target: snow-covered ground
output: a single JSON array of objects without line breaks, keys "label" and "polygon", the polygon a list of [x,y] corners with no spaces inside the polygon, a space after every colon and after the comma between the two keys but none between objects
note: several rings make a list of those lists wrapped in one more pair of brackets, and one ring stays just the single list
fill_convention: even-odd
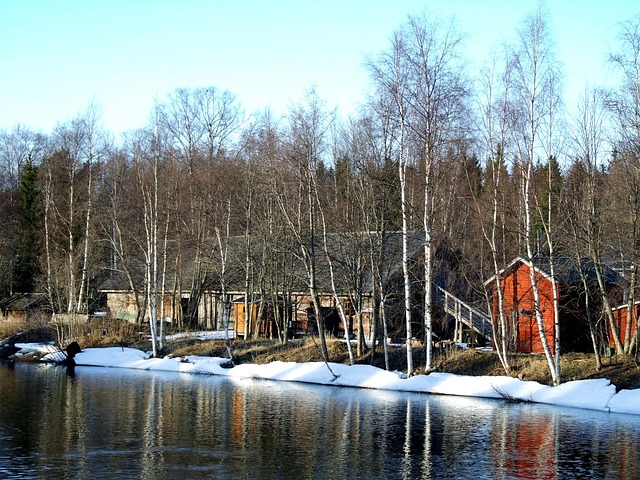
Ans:
[{"label": "snow-covered ground", "polygon": [[[557,387],[551,387],[530,381],[525,381],[505,376],[465,376],[443,373],[434,373],[407,378],[402,372],[391,372],[367,365],[347,365],[334,363],[314,362],[307,363],[275,362],[268,364],[243,364],[229,368],[228,359],[212,357],[191,356],[176,358],[150,358],[149,354],[136,349],[119,347],[87,348],[75,356],[77,366],[96,366],[180,372],[184,373],[222,375],[232,377],[302,382],[326,385],[490,398],[501,398],[579,408],[640,415],[640,390],[623,390],[616,394],[616,388],[606,379],[598,379],[567,382]],[[44,360],[59,360],[60,352],[52,351],[52,345],[16,344],[24,352],[36,350],[48,352]],[[217,338],[217,334],[201,335],[205,338]]]},{"label": "snow-covered ground", "polygon": [[[225,337],[225,331],[201,331],[199,332],[189,332],[181,333],[170,335],[166,335],[165,339],[169,341],[187,338],[195,338],[199,340],[215,340],[213,339],[223,340]],[[231,339],[234,338],[235,333],[233,331],[229,331],[227,336]]]}]

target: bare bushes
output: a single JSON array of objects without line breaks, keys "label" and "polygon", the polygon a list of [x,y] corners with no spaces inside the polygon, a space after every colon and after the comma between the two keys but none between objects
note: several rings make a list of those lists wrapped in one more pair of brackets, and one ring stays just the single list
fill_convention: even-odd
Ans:
[{"label": "bare bushes", "polygon": [[28,321],[0,323],[0,340],[18,335],[17,343],[41,343],[54,342],[61,347],[65,346],[76,340],[83,348],[95,346],[126,345],[139,345],[147,340],[145,329],[137,324],[118,319],[107,317],[96,317],[84,315],[56,315],[52,316],[43,312],[31,316]]},{"label": "bare bushes", "polygon": [[92,317],[86,322],[78,324],[74,326],[78,335],[66,337],[68,343],[72,341],[78,341],[82,348],[104,346],[122,346],[126,345],[139,346],[143,343],[148,342],[145,329],[141,325],[109,317]]}]

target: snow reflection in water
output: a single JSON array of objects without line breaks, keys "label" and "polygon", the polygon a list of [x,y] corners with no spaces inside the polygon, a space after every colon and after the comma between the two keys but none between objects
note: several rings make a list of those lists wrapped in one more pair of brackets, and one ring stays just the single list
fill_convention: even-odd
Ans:
[{"label": "snow reflection in water", "polygon": [[638,478],[640,418],[532,404],[512,404],[499,401],[326,387],[296,384],[96,368],[78,368],[73,378],[53,366],[18,365],[13,369],[0,366],[0,478],[136,478],[153,479],[186,478],[526,478]]}]

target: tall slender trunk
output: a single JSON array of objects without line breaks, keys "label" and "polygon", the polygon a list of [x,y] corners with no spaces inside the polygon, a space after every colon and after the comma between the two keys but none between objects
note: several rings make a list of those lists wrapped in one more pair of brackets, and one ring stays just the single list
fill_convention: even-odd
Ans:
[{"label": "tall slender trunk", "polygon": [[548,216],[546,225],[544,228],[549,250],[549,256],[553,303],[554,319],[554,361],[555,377],[560,384],[560,358],[561,354],[560,341],[560,293],[556,273],[555,250],[555,245],[552,234],[552,224],[553,201],[552,194],[553,190],[552,173],[552,156],[549,154],[548,167],[548,196],[547,200],[548,206]]},{"label": "tall slender trunk", "polygon": [[257,299],[253,298],[251,303],[248,296],[253,295],[253,289],[251,285],[251,260],[250,256],[251,242],[251,236],[253,208],[253,191],[250,179],[252,173],[248,173],[249,185],[246,193],[247,199],[246,224],[244,239],[245,241],[245,280],[244,278],[245,290],[244,304],[245,312],[245,326],[244,324],[245,340],[257,334],[257,332],[252,332],[253,303]]},{"label": "tall slender trunk", "polygon": [[601,270],[601,264],[597,255],[594,260],[596,276],[597,281],[603,304],[603,309],[608,320],[612,339],[613,337],[616,352],[624,352],[624,347],[620,337],[619,332],[607,294],[603,276]]},{"label": "tall slender trunk", "polygon": [[432,298],[433,260],[431,228],[425,219],[425,231],[424,254],[425,261],[424,274],[424,308],[425,312],[424,317],[424,337],[425,359],[425,372],[429,372],[432,367]]},{"label": "tall slender trunk", "polygon": [[555,371],[554,381],[558,384],[560,383],[560,360],[561,356],[560,339],[560,303],[559,301],[560,295],[558,283],[556,279],[556,269],[553,245],[550,238],[548,238],[550,251],[549,259],[550,263],[550,270],[552,290],[554,317],[554,358],[553,367]]},{"label": "tall slender trunk", "polygon": [[390,363],[388,345],[388,328],[386,312],[385,303],[385,298],[383,294],[382,295],[383,289],[382,283],[379,278],[380,306],[381,304],[381,317],[383,329],[383,348],[385,363],[385,369],[390,371]]},{"label": "tall slender trunk", "polygon": [[329,248],[327,238],[327,230],[324,212],[319,199],[317,189],[317,185],[313,184],[314,189],[323,231],[322,230],[324,251],[328,266],[333,297],[345,330],[345,336],[348,352],[350,365],[353,365],[355,362],[349,334],[349,321],[345,313],[343,304],[337,292],[335,281],[335,277],[333,265],[333,261],[329,252]]},{"label": "tall slender trunk", "polygon": [[430,372],[432,365],[432,303],[433,259],[432,232],[431,206],[432,188],[432,171],[434,162],[433,155],[433,148],[431,144],[431,123],[429,117],[432,113],[428,111],[427,119],[425,147],[424,200],[423,225],[425,237],[424,242],[424,324],[425,371]]},{"label": "tall slender trunk", "polygon": [[223,242],[219,227],[215,227],[215,231],[217,239],[219,250],[221,265],[220,279],[221,285],[221,292],[223,304],[223,314],[222,318],[225,337],[225,344],[228,356],[233,365],[233,356],[229,336],[229,312],[231,307],[231,303],[227,293],[226,278],[226,274],[228,247],[228,243],[230,232],[231,204],[229,199],[227,202],[227,215],[225,229],[225,237]]},{"label": "tall slender trunk", "polygon": [[494,295],[497,295],[497,299],[498,303],[497,310],[499,321],[499,328],[495,328],[495,324],[492,323],[493,327],[493,335],[496,340],[497,351],[498,357],[504,369],[506,374],[510,374],[512,370],[508,355],[509,351],[509,346],[508,342],[510,331],[505,313],[504,302],[504,292],[502,286],[498,261],[497,241],[498,215],[499,210],[498,199],[498,190],[501,178],[501,167],[494,164],[493,169],[494,184],[493,193],[493,213],[490,240],[490,246],[492,257],[495,282],[495,290]]},{"label": "tall slender trunk", "polygon": [[377,283],[377,278],[372,277],[372,293],[371,297],[372,307],[372,313],[371,320],[372,324],[370,340],[371,338],[370,364],[374,364],[376,359],[376,352],[381,318],[380,311],[380,305],[378,301],[379,297]]},{"label": "tall slender trunk", "polygon": [[624,354],[629,354],[633,351],[635,335],[632,335],[634,322],[636,320],[635,315],[635,292],[637,284],[637,268],[633,264],[631,275],[629,289],[629,296],[627,304],[627,319],[625,327],[624,350]]},{"label": "tall slender trunk", "polygon": [[303,250],[306,251],[307,265],[307,269],[309,280],[309,287],[318,326],[318,330],[322,353],[324,361],[328,362],[330,358],[326,341],[326,335],[325,320],[322,312],[320,300],[317,288],[316,258],[315,245],[315,226],[316,220],[315,207],[316,203],[314,197],[315,180],[311,159],[309,157],[307,166],[308,184],[306,187],[309,212],[308,211],[309,240],[310,242],[308,250],[303,245]]},{"label": "tall slender trunk", "polygon": [[580,258],[577,258],[580,274],[581,281],[585,292],[584,299],[584,303],[589,329],[590,337],[595,357],[596,365],[596,371],[600,371],[602,368],[602,362],[598,346],[597,333],[591,309],[590,290],[586,275],[583,268],[580,265]]},{"label": "tall slender trunk", "polygon": [[316,273],[315,262],[313,250],[310,253],[308,250],[305,256],[307,264],[307,268],[309,283],[309,291],[318,327],[318,333],[320,341],[321,353],[325,362],[330,360],[326,339],[326,332],[324,316],[323,315],[318,291],[316,283],[317,274]]},{"label": "tall slender trunk", "polygon": [[76,311],[80,312],[87,310],[82,308],[85,297],[84,293],[87,289],[88,261],[89,251],[90,227],[90,222],[92,211],[92,169],[92,156],[90,153],[88,161],[88,183],[87,192],[88,196],[87,203],[87,209],[85,221],[85,232],[82,270],[77,302]]},{"label": "tall slender trunk", "polygon": [[74,166],[72,166],[70,170],[69,177],[70,184],[69,189],[69,213],[67,229],[68,235],[68,249],[67,256],[69,281],[68,290],[67,313],[71,313],[74,311],[75,303],[75,272],[74,259],[75,255],[74,250],[75,237],[73,232],[74,212],[75,204],[74,187],[75,179]]},{"label": "tall slender trunk", "polygon": [[158,356],[159,352],[157,335],[158,297],[158,256],[157,252],[158,232],[158,161],[157,154],[154,154],[151,163],[151,172],[153,181],[150,189],[145,186],[144,172],[141,167],[139,171],[139,179],[143,200],[143,220],[146,240],[145,259],[146,269],[145,280],[147,320],[149,324],[152,352],[153,357]]},{"label": "tall slender trunk", "polygon": [[406,329],[406,347],[407,369],[407,375],[412,376],[414,372],[413,361],[412,338],[411,289],[408,244],[408,205],[406,195],[406,165],[403,153],[404,143],[404,128],[401,124],[400,143],[400,148],[399,171],[401,195],[402,225],[402,261],[404,285],[404,305]]},{"label": "tall slender trunk", "polygon": [[362,313],[363,309],[363,297],[361,276],[362,268],[362,258],[360,249],[358,249],[355,269],[357,273],[356,278],[355,291],[352,292],[351,296],[352,304],[355,310],[357,325],[358,325],[357,348],[357,355],[360,356],[364,355],[366,348],[366,341],[364,329],[363,317]]},{"label": "tall slender trunk", "polygon": [[381,227],[380,231],[372,232],[367,229],[367,235],[369,242],[369,261],[372,278],[372,285],[374,316],[374,329],[372,337],[371,362],[373,363],[375,358],[375,351],[379,334],[378,326],[382,326],[382,341],[385,367],[388,371],[389,366],[387,321],[385,307],[385,291],[382,280],[382,275],[380,271],[380,263],[382,258],[383,244],[385,236],[384,229],[384,222],[381,222]]},{"label": "tall slender trunk", "polygon": [[529,159],[527,163],[525,177],[524,181],[523,204],[525,212],[525,238],[528,260],[529,275],[534,301],[534,313],[542,347],[547,361],[554,385],[560,385],[560,378],[558,374],[559,368],[559,362],[557,366],[547,338],[541,306],[541,300],[536,268],[533,262],[534,257],[533,248],[531,237],[531,220],[532,216],[531,211],[531,195],[530,191],[533,174],[533,166],[532,164],[533,152],[530,152]]},{"label": "tall slender trunk", "polygon": [[158,346],[161,351],[164,347],[165,333],[164,326],[166,315],[166,282],[167,274],[168,252],[168,242],[169,232],[170,214],[167,212],[164,231],[163,241],[162,264],[162,268],[160,294],[160,304],[158,342]]},{"label": "tall slender trunk", "polygon": [[52,279],[51,251],[50,214],[52,199],[52,192],[51,194],[52,182],[51,166],[49,162],[47,165],[47,179],[45,185],[45,205],[44,216],[45,238],[46,270],[46,283],[47,293],[51,307],[56,311],[57,306],[54,302],[53,296]]},{"label": "tall slender trunk", "polygon": [[158,161],[156,157],[154,160],[153,177],[154,182],[153,186],[152,233],[151,239],[152,243],[152,302],[151,315],[149,320],[151,325],[151,334],[154,352],[154,356],[158,355],[160,347],[157,336],[158,314],[158,227],[159,223],[158,204],[158,189],[159,185],[158,174]]}]

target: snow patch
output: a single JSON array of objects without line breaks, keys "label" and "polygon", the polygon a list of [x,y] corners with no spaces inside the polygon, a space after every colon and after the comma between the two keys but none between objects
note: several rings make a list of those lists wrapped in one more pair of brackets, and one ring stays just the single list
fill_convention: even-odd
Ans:
[{"label": "snow patch", "polygon": [[475,397],[491,398],[542,403],[561,406],[640,415],[640,390],[624,390],[617,394],[613,385],[606,379],[571,381],[556,387],[551,387],[534,382],[505,376],[466,376],[443,373],[434,373],[407,378],[400,372],[391,372],[367,365],[352,365],[318,362],[299,363],[289,362],[273,362],[269,364],[242,364],[228,369],[229,360],[225,358],[194,356],[174,358],[151,358],[148,354],[132,348],[111,347],[86,349],[74,357],[78,366],[97,366],[180,372],[186,373],[220,375],[240,379],[258,379],[301,382],[326,385]]}]

